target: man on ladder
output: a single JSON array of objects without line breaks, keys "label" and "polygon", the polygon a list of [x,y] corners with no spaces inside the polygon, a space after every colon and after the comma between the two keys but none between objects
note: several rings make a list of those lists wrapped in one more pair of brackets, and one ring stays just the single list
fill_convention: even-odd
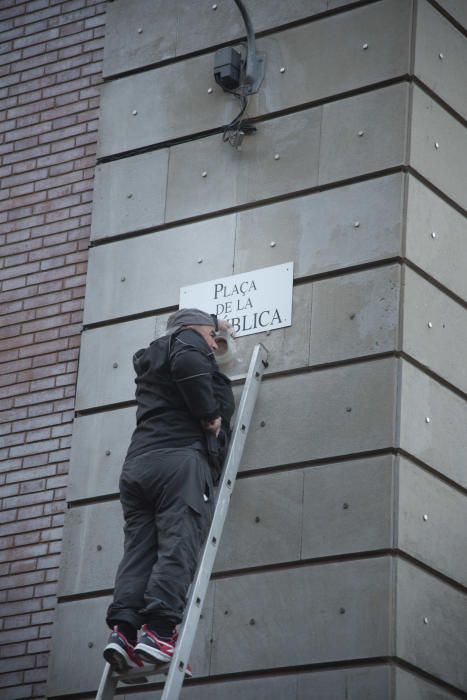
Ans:
[{"label": "man on ladder", "polygon": [[213,485],[219,477],[230,437],[230,423],[235,407],[229,379],[219,371],[213,352],[218,349],[216,337],[218,330],[229,331],[228,324],[198,309],[182,309],[169,316],[166,334],[135,354],[133,360],[136,373],[136,424],[120,478],[120,495],[125,521],[124,555],[117,571],[113,601],[108,609],[106,621],[112,631],[103,654],[113,670],[119,673],[144,666],[144,661],[154,664],[168,663],[172,658],[177,638],[175,627],[182,619],[187,592],[195,572],[200,549],[206,537],[213,515]]}]

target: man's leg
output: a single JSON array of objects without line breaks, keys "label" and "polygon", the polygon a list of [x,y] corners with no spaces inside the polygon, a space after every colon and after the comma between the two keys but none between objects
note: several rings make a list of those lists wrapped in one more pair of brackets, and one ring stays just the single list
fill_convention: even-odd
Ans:
[{"label": "man's leg", "polygon": [[137,631],[143,622],[139,612],[144,603],[144,592],[151,569],[157,556],[157,546],[154,514],[150,499],[146,499],[144,490],[139,483],[140,479],[141,464],[136,460],[125,463],[120,480],[120,499],[122,504],[125,522],[124,527],[124,554],[117,571],[113,601],[107,612],[107,623],[113,629],[103,653],[104,657],[116,672],[123,672],[132,668],[144,667],[143,662],[135,655],[134,648],[137,642]]},{"label": "man's leg", "polygon": [[[181,448],[176,450],[168,450],[164,460],[164,485],[161,496],[155,505],[158,546],[158,556],[152,568],[144,595],[145,606],[141,613],[145,618],[148,631],[164,641],[169,641],[175,627],[182,619],[187,593],[195,572],[201,548],[209,529],[213,511],[212,503],[213,493],[212,481],[208,463],[204,453],[192,448]],[[141,639],[136,652],[147,651],[151,658],[151,650],[145,646],[154,647],[154,639],[150,637]],[[170,648],[165,653],[155,655],[160,660],[167,660],[164,656],[170,656]]]}]

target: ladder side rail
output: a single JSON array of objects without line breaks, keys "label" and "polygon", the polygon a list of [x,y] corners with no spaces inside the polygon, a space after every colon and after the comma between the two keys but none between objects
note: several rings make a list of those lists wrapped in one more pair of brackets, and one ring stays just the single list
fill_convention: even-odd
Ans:
[{"label": "ladder side rail", "polygon": [[254,348],[244,388],[241,399],[229,449],[219,486],[213,519],[195,575],[176,647],[171,661],[167,678],[161,700],[178,700],[196,633],[215,558],[228,510],[230,500],[257,398],[260,382],[267,363],[267,351],[261,343]]},{"label": "ladder side rail", "polygon": [[113,700],[118,681],[113,674],[109,663],[106,663],[104,669],[96,696],[96,700]]}]

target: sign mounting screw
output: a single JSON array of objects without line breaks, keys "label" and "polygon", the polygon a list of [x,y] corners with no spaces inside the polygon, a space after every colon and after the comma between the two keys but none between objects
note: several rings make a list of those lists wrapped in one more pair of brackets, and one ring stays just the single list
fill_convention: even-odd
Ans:
[{"label": "sign mounting screw", "polygon": [[432,231],[431,233],[431,237],[434,239],[435,239],[437,235],[436,232]]},{"label": "sign mounting screw", "polygon": [[423,521],[427,522],[426,521],[428,520],[428,516],[429,515],[425,514],[423,516]]},{"label": "sign mounting screw", "polygon": [[274,158],[277,162],[280,158],[280,154],[277,153],[274,156]]},{"label": "sign mounting screw", "polygon": [[212,94],[213,90],[213,88],[211,87],[209,87],[207,92],[209,93],[207,94]]},{"label": "sign mounting screw", "polygon": [[364,43],[362,46],[363,51],[364,50],[367,50],[369,47],[368,43]]},{"label": "sign mounting screw", "polygon": [[425,421],[428,425],[431,421],[430,417],[426,416],[428,417],[425,417]]},{"label": "sign mounting screw", "polygon": [[434,144],[434,148],[437,150],[439,150],[440,146],[439,142],[435,142]]},{"label": "sign mounting screw", "polygon": [[137,111],[136,109],[132,111],[132,115],[135,116],[139,113]]},{"label": "sign mounting screw", "polygon": [[143,33],[143,29],[141,27],[137,29],[138,34],[139,34]]},{"label": "sign mounting screw", "polygon": [[207,177],[207,171],[203,171],[201,174],[202,177],[205,178]]},{"label": "sign mounting screw", "polygon": [[281,66],[280,69],[280,73],[283,74],[285,73],[286,69],[284,66]]},{"label": "sign mounting screw", "polygon": [[276,243],[275,241],[271,241],[270,243],[270,247],[272,248],[276,247]]}]

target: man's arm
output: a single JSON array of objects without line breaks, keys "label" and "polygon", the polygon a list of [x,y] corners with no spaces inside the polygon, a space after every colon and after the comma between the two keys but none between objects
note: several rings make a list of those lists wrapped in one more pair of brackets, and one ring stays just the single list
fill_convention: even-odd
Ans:
[{"label": "man's arm", "polygon": [[[200,421],[206,430],[216,433],[220,427],[220,412],[218,403],[215,397],[212,379],[212,363],[207,354],[202,348],[197,348],[193,343],[189,342],[190,336],[194,331],[188,331],[185,339],[183,331],[175,340],[176,344],[170,359],[170,363],[172,376],[191,414]],[[200,343],[205,342],[200,338]]]}]

